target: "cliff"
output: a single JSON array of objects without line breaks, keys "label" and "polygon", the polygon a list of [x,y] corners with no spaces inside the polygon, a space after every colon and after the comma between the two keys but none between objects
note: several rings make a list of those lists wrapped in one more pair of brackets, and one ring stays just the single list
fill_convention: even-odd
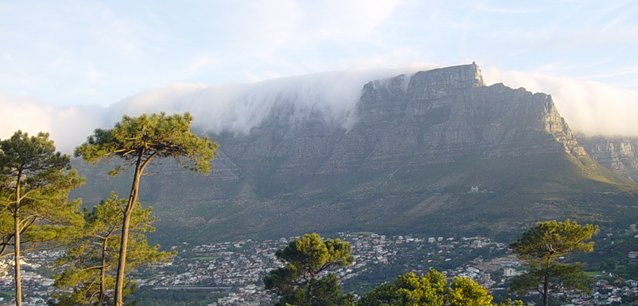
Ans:
[{"label": "cliff", "polygon": [[595,161],[615,172],[630,178],[634,181],[638,182],[638,137],[592,137],[580,136],[579,138],[583,145]]},{"label": "cliff", "polygon": [[[589,218],[609,213],[607,204],[627,201],[622,191],[635,189],[635,185],[597,164],[579,143],[547,94],[529,92],[522,88],[513,89],[501,84],[485,85],[478,66],[474,63],[371,81],[363,86],[353,124],[347,128],[332,123],[319,113],[301,120],[295,120],[295,104],[280,100],[264,122],[245,135],[223,134],[209,136],[220,143],[219,156],[213,163],[214,173],[209,177],[190,176],[168,164],[149,169],[164,175],[145,177],[142,189],[142,202],[154,206],[158,219],[158,232],[163,238],[176,236],[180,239],[216,240],[243,237],[277,237],[313,231],[366,230],[381,232],[434,232],[453,227],[457,232],[502,234],[539,219],[568,217]],[[90,201],[97,201],[96,195],[108,193],[108,184],[102,183],[78,192]],[[83,172],[99,180],[95,170],[87,169]]]}]

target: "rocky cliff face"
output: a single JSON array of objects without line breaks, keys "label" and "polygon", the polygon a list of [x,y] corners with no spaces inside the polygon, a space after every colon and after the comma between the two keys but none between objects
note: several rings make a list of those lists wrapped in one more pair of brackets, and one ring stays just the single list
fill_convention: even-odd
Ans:
[{"label": "rocky cliff face", "polygon": [[412,76],[401,75],[387,80],[372,81],[364,86],[357,112],[357,123],[348,130],[330,125],[319,118],[294,124],[286,115],[294,113],[290,104],[277,108],[269,120],[244,137],[217,134],[224,156],[229,156],[243,176],[267,175],[276,177],[328,175],[361,171],[387,170],[407,164],[416,165],[446,163],[469,154],[480,159],[512,158],[535,154],[564,153],[579,158],[588,158],[587,153],[578,143],[564,120],[558,113],[549,95],[533,94],[522,89],[514,90],[500,84],[485,87],[478,65],[473,64],[419,72]]},{"label": "rocky cliff face", "polygon": [[522,89],[514,90],[500,84],[485,87],[478,66],[473,64],[419,72],[410,77],[402,75],[386,80],[372,81],[364,86],[357,112],[358,122],[348,130],[330,126],[319,119],[291,125],[289,120],[280,114],[254,130],[248,137],[220,137],[221,149],[241,167],[244,175],[268,174],[287,182],[289,177],[309,177],[317,175],[331,175],[364,171],[388,171],[394,167],[446,163],[470,155],[478,159],[516,158],[537,154],[564,153],[579,158],[589,158],[557,111],[549,95],[533,94]]},{"label": "rocky cliff face", "polygon": [[[363,86],[354,124],[347,129],[324,119],[320,112],[303,120],[295,120],[295,104],[280,100],[265,121],[245,136],[228,134],[210,135],[221,144],[212,177],[194,177],[175,170],[168,164],[154,170],[173,174],[145,178],[141,200],[155,205],[160,233],[173,235],[185,227],[202,237],[215,232],[215,239],[262,236],[273,237],[312,231],[358,230],[389,231],[413,230],[432,231],[439,225],[457,226],[457,230],[501,232],[540,218],[559,218],[574,212],[575,207],[586,207],[594,193],[616,191],[618,186],[628,184],[594,162],[576,139],[565,121],[557,111],[550,95],[509,88],[502,84],[485,86],[478,66],[473,64],[438,69],[369,82]],[[587,213],[596,214],[603,208],[589,208]],[[573,194],[588,195],[575,200]],[[93,194],[105,194],[106,190]]]},{"label": "rocky cliff face", "polygon": [[592,137],[580,136],[579,138],[583,145],[592,157],[596,161],[607,168],[612,170],[617,173],[631,178],[633,181],[638,182],[638,138],[634,137]]}]

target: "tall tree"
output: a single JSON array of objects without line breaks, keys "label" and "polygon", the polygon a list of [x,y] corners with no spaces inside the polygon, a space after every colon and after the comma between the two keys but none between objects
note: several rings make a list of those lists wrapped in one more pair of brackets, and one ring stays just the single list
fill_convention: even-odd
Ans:
[{"label": "tall tree", "polygon": [[427,273],[420,277],[411,272],[405,274],[397,277],[392,283],[383,284],[375,288],[363,296],[359,301],[357,305],[362,306],[380,306],[385,305],[389,306],[408,305],[423,305],[442,306],[445,302],[445,295],[447,284],[445,276],[441,273],[431,268]]},{"label": "tall tree", "polygon": [[121,230],[119,258],[116,281],[115,296],[115,305],[123,305],[123,290],[124,286],[130,222],[132,214],[138,204],[138,197],[141,178],[146,168],[153,160],[161,158],[173,158],[179,164],[192,171],[206,173],[210,173],[210,162],[216,151],[217,145],[206,137],[199,137],[190,131],[191,115],[187,113],[181,115],[177,114],[169,116],[163,113],[148,115],[144,114],[138,117],[125,116],[110,130],[96,129],[86,142],[76,149],[75,154],[91,163],[95,163],[103,159],[118,158],[126,165],[133,167],[133,176],[128,200],[123,212]]},{"label": "tall tree", "polygon": [[[63,292],[59,297],[59,305],[105,305],[109,299],[108,291],[112,291],[114,283],[114,273],[118,257],[119,243],[118,238],[120,234],[123,209],[128,201],[124,199],[119,199],[113,192],[108,199],[102,201],[89,212],[85,213],[85,225],[82,231],[82,235],[70,243],[64,256],[56,261],[56,265],[66,267],[60,275],[55,276],[55,286]],[[159,245],[149,246],[146,239],[146,233],[154,231],[152,224],[151,208],[142,209],[138,208],[133,211],[131,217],[127,269],[131,270],[142,265],[161,263],[167,261],[173,254],[169,252],[159,251]],[[132,286],[125,284],[125,288]]]},{"label": "tall tree", "polygon": [[71,229],[80,225],[83,220],[78,212],[79,201],[68,201],[68,195],[71,189],[79,186],[83,182],[74,171],[70,170],[70,157],[57,152],[47,133],[40,133],[31,137],[26,133],[18,131],[8,139],[0,141],[0,223],[1,227],[0,231],[3,235],[1,253],[5,254],[12,254],[14,258],[14,272],[16,305],[22,305],[21,266],[22,246],[41,246],[66,236],[73,232]]},{"label": "tall tree", "polygon": [[338,239],[328,239],[324,241],[317,233],[303,235],[297,239],[293,240],[283,249],[276,252],[276,257],[286,265],[272,271],[264,278],[266,289],[278,295],[280,299],[276,305],[319,306],[343,305],[352,304],[351,296],[341,294],[338,282],[334,275],[323,273],[337,267],[346,266],[352,263],[353,259],[349,244]]},{"label": "tall tree", "polygon": [[448,305],[453,306],[463,306],[467,305],[482,306],[491,306],[493,298],[486,289],[481,286],[471,279],[462,277],[455,277],[449,288],[446,296]]},{"label": "tall tree", "polygon": [[528,264],[528,272],[514,278],[511,285],[511,289],[520,293],[525,293],[529,290],[537,290],[542,296],[544,306],[549,305],[550,291],[556,291],[564,289],[574,289],[584,291],[588,290],[588,278],[583,272],[581,263],[570,263],[560,262],[561,258],[575,252],[592,252],[594,244],[591,237],[598,231],[597,226],[589,224],[582,225],[569,220],[560,222],[556,221],[539,222],[527,231],[515,242],[510,245],[517,258]]},{"label": "tall tree", "polygon": [[[463,306],[467,305],[480,306],[491,306],[493,297],[489,294],[487,290],[471,279],[461,277],[457,277],[448,285],[446,278],[442,273],[433,269],[431,269],[423,275],[419,277],[415,273],[409,272],[396,278],[392,283],[383,284],[372,290],[361,298],[356,305],[361,306],[442,306],[446,305],[451,306]],[[500,305],[511,305],[511,301]],[[520,301],[513,304],[519,305]]]}]

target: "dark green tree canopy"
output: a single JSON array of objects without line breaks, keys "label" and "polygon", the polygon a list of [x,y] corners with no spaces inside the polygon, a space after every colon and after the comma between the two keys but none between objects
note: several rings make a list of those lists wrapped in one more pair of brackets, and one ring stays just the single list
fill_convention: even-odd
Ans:
[{"label": "dark green tree canopy", "polygon": [[77,209],[80,204],[79,200],[73,201],[68,201],[69,192],[83,183],[83,179],[74,171],[70,169],[70,157],[56,151],[55,146],[48,133],[38,133],[35,137],[21,131],[17,131],[8,139],[0,141],[0,232],[3,238],[0,256],[7,250],[15,235],[15,220],[18,219],[18,228],[23,236],[21,243],[33,246],[46,242],[51,243],[68,235],[73,227],[81,224],[82,219]]},{"label": "dark green tree canopy", "polygon": [[330,268],[340,266],[346,266],[352,263],[353,258],[351,252],[349,244],[339,239],[328,239],[324,241],[318,234],[313,233],[304,235],[298,239],[291,241],[287,247],[276,252],[276,256],[282,261],[292,265],[299,271],[310,277],[314,277],[319,273]]},{"label": "dark green tree canopy", "polygon": [[148,115],[144,114],[137,117],[124,116],[111,130],[96,129],[93,135],[89,136],[86,143],[76,149],[75,155],[80,156],[88,162],[93,163],[105,158],[118,157],[134,165],[139,159],[144,164],[154,158],[173,158],[181,165],[191,170],[207,174],[210,170],[210,162],[216,152],[217,144],[204,137],[197,136],[189,130],[192,118],[188,112],[182,115],[176,114],[168,116],[164,113]]},{"label": "dark green tree canopy", "polygon": [[62,170],[70,170],[70,157],[57,152],[52,140],[49,140],[49,133],[39,133],[35,136],[31,136],[21,131],[17,131],[13,136],[0,142],[0,180],[5,184],[13,184],[20,175],[20,182],[25,192],[31,189],[46,186],[51,179],[55,179],[55,174]]},{"label": "dark green tree canopy", "polygon": [[592,252],[594,244],[591,237],[599,230],[595,225],[588,224],[582,225],[570,220],[563,221],[553,221],[539,222],[523,234],[520,239],[510,245],[517,258],[528,265],[528,271],[514,278],[510,286],[512,290],[520,294],[524,294],[531,289],[540,293],[543,298],[543,305],[549,305],[550,291],[560,291],[566,289],[573,289],[588,292],[589,279],[583,271],[581,263],[573,263],[561,262],[561,258],[575,252]]},{"label": "dark green tree canopy", "polygon": [[292,241],[283,249],[276,252],[276,256],[284,263],[284,267],[271,271],[264,279],[266,289],[278,295],[279,299],[278,305],[284,305],[288,304],[300,306],[306,305],[311,306],[349,305],[353,303],[351,296],[341,294],[338,281],[333,274],[328,273],[332,268],[350,265],[353,260],[349,244],[338,239],[328,239],[324,241],[317,233],[304,235]]},{"label": "dark green tree canopy", "polygon": [[79,201],[68,201],[68,194],[72,189],[81,185],[82,180],[74,171],[70,170],[70,157],[55,151],[55,146],[46,133],[39,133],[35,136],[31,136],[18,130],[10,139],[0,141],[0,227],[0,256],[11,253],[14,257],[15,305],[22,305],[21,272],[20,266],[22,246],[40,246],[64,239],[73,233],[73,228],[81,225],[83,220],[78,212]]},{"label": "dark green tree canopy", "polygon": [[[125,116],[110,130],[97,129],[93,135],[75,151],[76,155],[91,163],[95,163],[103,159],[118,157],[133,168],[133,177],[128,200],[123,210],[120,240],[120,248],[115,290],[115,306],[124,305],[123,296],[129,236],[129,230],[132,214],[138,204],[138,197],[141,178],[147,165],[156,158],[173,158],[180,165],[194,171],[208,174],[210,170],[210,162],[216,151],[217,145],[206,137],[199,137],[190,131],[190,125],[192,118],[188,113],[168,116],[163,113],[133,117]],[[116,167],[110,174],[116,174],[120,167]]]},{"label": "dark green tree canopy", "polygon": [[521,259],[527,261],[531,260],[536,261],[551,261],[557,258],[573,252],[592,252],[594,244],[591,238],[598,230],[596,226],[590,224],[580,225],[573,221],[567,220],[562,222],[554,221],[538,222],[534,227],[527,231],[515,242],[510,245],[516,255]]},{"label": "dark green tree canopy", "polygon": [[[68,245],[64,256],[56,261],[56,266],[65,269],[61,274],[54,276],[56,288],[62,289],[57,297],[60,301],[57,305],[102,305],[112,298],[115,270],[119,253],[119,236],[121,232],[121,223],[123,210],[128,200],[119,198],[112,192],[109,197],[93,207],[92,211],[85,213],[85,226],[79,231],[80,235]],[[153,232],[151,208],[141,209],[138,205],[132,214],[130,228],[131,234],[128,247],[128,264],[126,268],[130,270],[146,265],[167,262],[174,253],[160,251],[158,245],[148,245],[145,233]],[[124,287],[131,287],[131,283],[127,282]]]}]

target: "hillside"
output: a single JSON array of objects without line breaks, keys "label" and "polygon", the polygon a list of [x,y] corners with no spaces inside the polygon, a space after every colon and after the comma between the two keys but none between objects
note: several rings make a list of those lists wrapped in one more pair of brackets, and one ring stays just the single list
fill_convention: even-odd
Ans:
[{"label": "hillside", "polygon": [[638,137],[601,137],[603,136],[594,137],[578,136],[579,141],[586,149],[592,158],[605,167],[617,173],[630,178],[635,182],[638,182]]},{"label": "hillside", "polygon": [[[296,113],[296,104],[284,98],[276,104],[265,121],[245,135],[226,133],[210,136],[221,144],[211,177],[201,177],[189,174],[167,163],[153,167],[143,181],[141,196],[143,203],[155,207],[159,239],[205,241],[238,238],[270,238],[293,235],[311,231],[441,232],[478,233],[492,235],[507,235],[512,228],[523,227],[535,220],[569,217],[590,221],[621,221],[636,215],[636,185],[630,180],[599,165],[579,143],[547,94],[529,92],[522,88],[513,89],[501,84],[485,85],[477,65],[473,64],[438,69],[369,82],[363,86],[352,126],[346,127],[333,124],[319,111],[300,120]],[[114,188],[125,193],[127,183],[124,177],[112,179],[107,177],[103,165],[94,170],[80,164],[81,169],[90,184],[77,192],[88,203],[94,203]]]}]

